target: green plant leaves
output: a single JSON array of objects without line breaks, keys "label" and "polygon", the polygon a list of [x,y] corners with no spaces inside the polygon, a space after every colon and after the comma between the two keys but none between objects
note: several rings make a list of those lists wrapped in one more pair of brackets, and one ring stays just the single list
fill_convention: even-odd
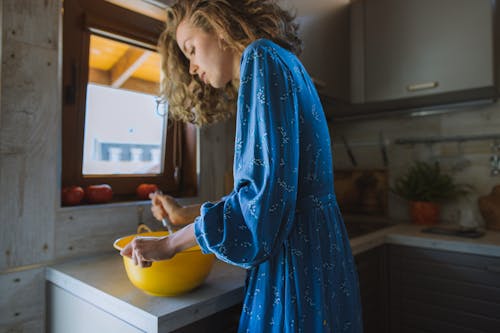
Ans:
[{"label": "green plant leaves", "polygon": [[410,201],[417,201],[440,202],[453,199],[463,196],[470,192],[472,186],[464,184],[457,184],[450,175],[442,173],[438,163],[432,164],[421,162],[416,162],[408,171],[405,175],[399,178],[395,181],[395,185],[392,191],[396,194]]}]

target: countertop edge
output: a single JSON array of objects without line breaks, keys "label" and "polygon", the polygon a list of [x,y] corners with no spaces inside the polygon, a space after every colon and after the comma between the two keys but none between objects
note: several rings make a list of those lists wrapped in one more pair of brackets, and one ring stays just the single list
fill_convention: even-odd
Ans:
[{"label": "countertop edge", "polygon": [[424,237],[417,235],[407,235],[388,232],[385,237],[385,243],[399,245],[412,246],[422,248],[441,250],[456,252],[479,255],[495,257],[500,257],[500,244],[496,245],[491,244],[471,243],[453,238],[445,239],[446,236],[440,237]]},{"label": "countertop edge", "polygon": [[406,225],[396,225],[362,236],[354,238],[350,241],[353,255],[356,255],[381,245],[388,244],[400,245],[464,253],[495,257],[500,257],[500,233],[492,231],[487,231],[486,235],[480,238],[462,238],[454,236],[449,236],[424,233],[421,230],[426,226]]}]

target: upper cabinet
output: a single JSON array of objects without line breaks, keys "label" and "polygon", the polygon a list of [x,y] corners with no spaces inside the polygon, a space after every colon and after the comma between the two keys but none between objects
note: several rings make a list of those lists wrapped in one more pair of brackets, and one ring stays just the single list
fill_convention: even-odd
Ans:
[{"label": "upper cabinet", "polygon": [[495,32],[495,0],[354,0],[351,6],[351,102],[353,106],[351,113],[425,107],[483,99],[495,99],[498,94],[495,67],[495,56],[498,56],[494,42],[499,37]]}]

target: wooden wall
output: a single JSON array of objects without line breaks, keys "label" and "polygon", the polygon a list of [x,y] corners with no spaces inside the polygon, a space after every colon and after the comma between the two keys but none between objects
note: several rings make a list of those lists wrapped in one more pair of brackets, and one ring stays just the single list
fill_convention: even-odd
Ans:
[{"label": "wooden wall", "polygon": [[[112,244],[116,238],[135,232],[138,222],[144,222],[154,228],[161,227],[152,218],[148,202],[123,203],[95,206],[69,207],[61,208],[59,204],[61,161],[61,10],[62,2],[58,0],[33,1],[29,0],[3,0],[0,4],[1,53],[0,84],[0,293],[0,332],[44,332],[45,295],[44,266],[78,257],[87,256],[113,251]],[[234,120],[200,130],[199,196],[181,202],[215,200],[224,194],[224,175],[231,169]]]}]

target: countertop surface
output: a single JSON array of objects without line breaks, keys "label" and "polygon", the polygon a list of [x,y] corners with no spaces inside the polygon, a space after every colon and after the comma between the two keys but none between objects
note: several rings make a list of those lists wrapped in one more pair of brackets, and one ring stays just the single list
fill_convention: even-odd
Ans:
[{"label": "countertop surface", "polygon": [[127,277],[122,258],[118,253],[74,261],[46,268],[46,279],[52,283],[64,289],[72,294],[133,325],[151,332],[156,331],[156,326],[161,326],[163,330],[173,330],[239,303],[243,298],[243,290],[246,274],[245,270],[216,260],[215,264],[205,282],[195,290],[179,296],[171,297],[160,297],[147,295],[133,286]]},{"label": "countertop surface", "polygon": [[420,230],[428,227],[409,224],[397,224],[360,237],[353,238],[350,242],[352,250],[354,255],[383,244],[394,244],[412,246],[439,250],[443,250],[489,256],[500,257],[500,232],[487,230],[484,235],[478,238],[471,238],[425,233]]},{"label": "countertop surface", "polygon": [[[246,270],[217,261],[207,279],[200,287],[188,293],[175,297],[157,297],[147,295],[133,286],[127,278],[122,259],[117,253],[81,260],[77,260],[52,266],[46,268],[46,280],[93,304],[99,308],[138,327],[160,327],[164,330],[173,330],[239,303],[243,298]],[[420,232],[425,227],[406,224],[398,224],[350,240],[354,256],[382,244],[396,244],[490,256],[500,257],[500,232],[487,231],[481,238],[466,238],[431,234]]]}]

